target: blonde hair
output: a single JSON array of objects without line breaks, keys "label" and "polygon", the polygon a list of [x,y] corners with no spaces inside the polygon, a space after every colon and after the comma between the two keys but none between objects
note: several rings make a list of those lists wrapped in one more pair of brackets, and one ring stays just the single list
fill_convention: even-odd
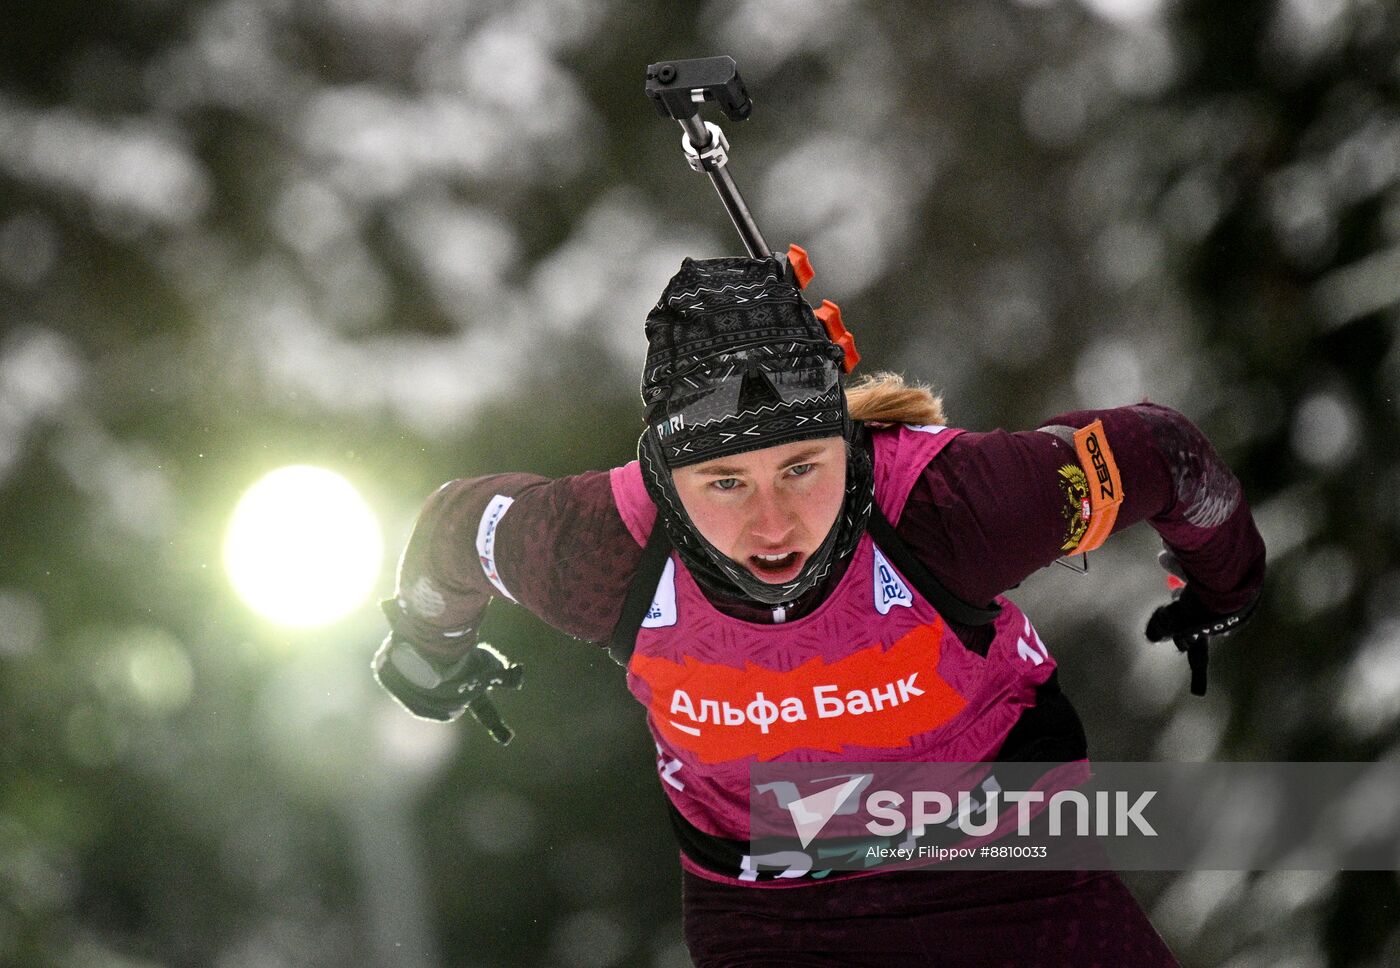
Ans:
[{"label": "blonde hair", "polygon": [[944,424],[946,420],[941,397],[936,396],[926,384],[906,384],[902,375],[889,372],[878,372],[872,375],[865,375],[846,387],[848,411],[852,419],[877,424],[902,423],[923,425]]}]

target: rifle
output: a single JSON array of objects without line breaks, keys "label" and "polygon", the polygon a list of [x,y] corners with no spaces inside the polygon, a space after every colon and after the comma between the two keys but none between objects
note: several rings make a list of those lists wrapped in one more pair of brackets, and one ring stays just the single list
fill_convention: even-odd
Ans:
[{"label": "rifle", "polygon": [[[789,282],[802,291],[815,275],[806,250],[793,243],[783,255],[769,248],[729,170],[729,141],[723,130],[713,122],[701,120],[701,105],[714,101],[729,120],[740,123],[752,114],[753,104],[732,57],[722,55],[708,58],[670,60],[647,65],[645,92],[661,116],[675,121],[682,127],[682,149],[692,170],[708,175],[748,254],[755,259],[776,258],[783,266]],[[845,351],[844,372],[851,373],[860,358],[852,335],[845,327],[839,306],[826,298],[813,311],[826,330],[830,339]]]}]

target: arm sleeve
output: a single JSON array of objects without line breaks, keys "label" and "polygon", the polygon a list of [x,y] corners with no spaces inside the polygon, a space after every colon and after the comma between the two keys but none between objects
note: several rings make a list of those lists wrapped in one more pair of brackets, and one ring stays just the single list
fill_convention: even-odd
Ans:
[{"label": "arm sleeve", "polygon": [[1111,532],[1115,533],[1146,519],[1178,557],[1205,606],[1222,614],[1240,609],[1258,593],[1264,574],[1264,547],[1239,484],[1200,431],[1180,413],[1147,403],[1135,406],[1058,415],[1036,432],[963,433],[932,462],[913,488],[898,531],[949,589],[970,603],[985,603],[1061,556],[1074,552],[1084,533],[1083,492],[1073,486],[1080,459],[1072,442],[1074,430],[1102,420],[1103,435],[1121,475],[1122,500]]},{"label": "arm sleeve", "polygon": [[550,625],[570,635],[593,641],[607,641],[618,616],[641,550],[627,530],[615,506],[607,471],[554,479],[519,473],[449,481],[426,501],[399,564],[397,590],[411,624],[407,634],[450,657],[452,637],[463,641],[456,652],[470,646],[491,597],[506,597],[521,604]]}]

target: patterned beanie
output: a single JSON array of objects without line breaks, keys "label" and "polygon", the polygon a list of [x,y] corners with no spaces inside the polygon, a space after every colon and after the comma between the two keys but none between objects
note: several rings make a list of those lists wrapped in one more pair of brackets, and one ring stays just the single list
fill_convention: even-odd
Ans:
[{"label": "patterned beanie", "polygon": [[[847,413],[841,364],[844,355],[775,259],[734,258],[695,260],[686,258],[645,322],[648,350],[641,383],[647,423],[638,446],[644,481],[669,538],[689,570],[709,590],[773,605],[794,600],[830,574],[833,563],[852,553],[863,533],[873,499],[873,473],[866,450],[852,439],[855,431]],[[766,583],[716,549],[695,529],[676,491],[670,472],[675,468],[794,441],[841,436],[847,441],[846,491],[842,510],[830,533],[793,581],[779,585]]]},{"label": "patterned beanie", "polygon": [[830,340],[824,328],[776,259],[725,258],[699,261],[686,258],[646,320],[648,352],[641,382],[648,426],[658,435],[666,465],[672,468],[803,439],[845,435],[848,431],[841,375],[842,350]]}]

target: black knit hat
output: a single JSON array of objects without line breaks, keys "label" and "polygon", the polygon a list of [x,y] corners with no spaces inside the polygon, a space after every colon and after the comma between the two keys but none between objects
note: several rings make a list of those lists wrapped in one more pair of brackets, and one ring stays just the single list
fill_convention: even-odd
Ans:
[{"label": "black knit hat", "polygon": [[[841,366],[845,351],[832,341],[776,259],[727,258],[701,261],[685,259],[647,319],[648,352],[641,385],[648,419],[638,449],[645,485],[658,510],[658,520],[686,567],[706,589],[771,605],[791,601],[813,588],[853,552],[864,531],[873,502],[873,470],[866,450],[856,439],[846,408]],[[845,494],[837,521],[795,579],[777,586],[763,581],[713,547],[695,528],[674,485],[673,468],[804,439],[840,436],[847,440]]]},{"label": "black knit hat", "polygon": [[665,464],[671,468],[798,440],[846,434],[847,425],[840,365],[843,355],[776,259],[725,258],[699,261],[686,258],[646,320],[648,350],[641,383],[649,428],[657,434]]}]

